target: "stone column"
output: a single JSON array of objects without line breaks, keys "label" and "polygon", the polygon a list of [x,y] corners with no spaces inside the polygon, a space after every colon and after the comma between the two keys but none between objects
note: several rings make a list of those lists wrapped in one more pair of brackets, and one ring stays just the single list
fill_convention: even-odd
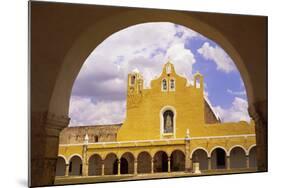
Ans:
[{"label": "stone column", "polygon": [[229,170],[230,170],[230,156],[226,156],[226,169]]},{"label": "stone column", "polygon": [[69,176],[69,164],[67,162],[65,170],[65,176]]},{"label": "stone column", "polygon": [[257,167],[258,171],[267,171],[268,167],[268,157],[267,153],[268,143],[268,132],[267,113],[267,101],[261,101],[250,105],[248,110],[250,115],[253,119],[255,123],[256,140],[257,158]]},{"label": "stone column", "polygon": [[122,160],[118,159],[118,175],[122,174],[121,173],[121,161]]},{"label": "stone column", "polygon": [[151,162],[151,173],[154,173],[154,159],[152,157]]},{"label": "stone column", "polygon": [[171,157],[168,157],[168,172],[171,172],[171,162],[170,161]]},{"label": "stone column", "polygon": [[134,175],[137,175],[137,168],[138,162],[135,158],[134,163]]},{"label": "stone column", "polygon": [[102,176],[104,176],[104,170],[105,172],[104,167],[104,160],[102,160]]},{"label": "stone column", "polygon": [[211,157],[208,157],[208,170],[211,170],[212,168],[212,164],[211,166],[212,160],[211,162]]},{"label": "stone column", "polygon": [[88,159],[87,155],[88,147],[88,135],[86,134],[84,139],[83,150],[82,155],[83,159],[82,164],[82,176],[88,176],[88,162],[87,157]]},{"label": "stone column", "polygon": [[31,132],[29,140],[30,146],[31,144],[29,159],[31,162],[31,168],[29,169],[29,173],[31,180],[29,183],[30,186],[40,186],[53,185],[55,179],[56,163],[58,154],[59,140],[59,135],[62,129],[66,127],[69,123],[70,118],[66,116],[61,116],[47,112],[31,112],[31,123],[30,130]]},{"label": "stone column", "polygon": [[246,168],[250,168],[250,162],[248,154],[246,157]]},{"label": "stone column", "polygon": [[86,152],[87,150],[86,146],[83,146],[83,154],[82,169],[82,176],[88,176],[88,164]]},{"label": "stone column", "polygon": [[185,145],[185,171],[187,172],[191,172],[192,170],[192,161],[189,156],[190,156],[190,139],[189,130],[188,128],[186,132]]}]

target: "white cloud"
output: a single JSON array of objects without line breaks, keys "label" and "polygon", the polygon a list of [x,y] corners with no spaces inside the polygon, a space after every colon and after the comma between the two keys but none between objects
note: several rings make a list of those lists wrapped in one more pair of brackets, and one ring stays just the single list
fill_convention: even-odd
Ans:
[{"label": "white cloud", "polygon": [[91,125],[112,124],[119,123],[123,122],[123,121],[125,117],[125,108],[126,104],[125,101],[99,101],[95,103],[90,99],[92,98],[72,96],[74,97],[71,97],[71,103],[69,112],[71,119],[70,125]]},{"label": "white cloud", "polygon": [[241,98],[237,97],[235,97],[231,107],[229,108],[223,108],[220,106],[218,106],[214,107],[214,109],[219,115],[223,123],[224,122],[232,122],[245,121],[249,122],[250,120],[249,114],[248,111],[248,102],[245,100]]},{"label": "white cloud", "polygon": [[192,67],[193,65],[196,61],[192,52],[191,51],[191,50],[184,48],[184,44],[176,44],[172,46],[167,50],[166,58],[170,58],[174,65],[177,72],[178,73],[188,78],[188,79],[192,79]]},{"label": "white cloud", "polygon": [[214,46],[211,46],[209,42],[206,42],[202,45],[203,46],[196,51],[203,56],[206,60],[211,60],[215,62],[217,66],[217,70],[219,70],[228,73],[232,71],[236,70],[236,68],[231,58],[226,54],[224,50],[217,46],[213,47]]},{"label": "white cloud", "polygon": [[230,89],[227,89],[227,92],[233,95],[239,95],[237,96],[241,95],[239,96],[245,96],[246,95],[246,91],[245,90],[241,91],[234,91]]},{"label": "white cloud", "polygon": [[177,73],[186,77],[189,79],[192,79],[192,67],[195,62],[195,59],[193,54],[189,49],[185,49],[183,44],[175,44],[173,45],[167,49],[167,51],[166,55],[162,54],[158,54],[152,58],[148,58],[141,56],[139,56],[133,59],[131,59],[127,66],[127,68],[128,72],[132,72],[135,69],[139,70],[139,72],[143,75],[144,79],[144,86],[149,89],[151,80],[156,78],[161,73],[164,63],[166,63],[168,59],[170,59],[174,65]]},{"label": "white cloud", "polygon": [[[88,96],[93,93],[89,93],[90,89],[94,90],[101,83],[105,80],[119,78],[126,84],[127,74],[137,68],[143,75],[145,79],[145,86],[148,87],[150,80],[160,73],[162,69],[162,65],[167,61],[168,56],[170,56],[174,63],[177,70],[182,74],[190,77],[192,69],[192,66],[195,62],[194,56],[190,50],[184,48],[184,44],[190,39],[194,37],[202,37],[201,35],[185,27],[166,22],[164,23],[150,23],[135,25],[120,31],[110,36],[97,47],[89,56],[82,67],[73,87],[73,94],[81,96],[88,92]],[[125,91],[124,87],[118,87],[121,89],[117,92],[125,95]],[[181,32],[180,36],[176,35]],[[83,88],[79,86],[83,84]]]},{"label": "white cloud", "polygon": [[[125,113],[124,109],[120,111],[115,116],[106,114],[112,111],[111,105],[116,105],[116,109],[121,108],[126,98],[127,74],[136,69],[143,75],[145,87],[149,87],[150,81],[161,73],[163,64],[165,64],[169,56],[172,60],[178,73],[191,78],[192,66],[195,62],[194,56],[190,50],[184,48],[184,44],[190,39],[194,37],[202,37],[200,34],[184,27],[170,23],[147,23],[133,26],[120,31],[110,36],[97,47],[88,57],[82,67],[72,89],[72,97],[70,101],[70,107],[69,116],[72,118],[71,123],[79,125],[84,124],[96,124],[118,122]],[[105,111],[106,107],[110,110]]]}]

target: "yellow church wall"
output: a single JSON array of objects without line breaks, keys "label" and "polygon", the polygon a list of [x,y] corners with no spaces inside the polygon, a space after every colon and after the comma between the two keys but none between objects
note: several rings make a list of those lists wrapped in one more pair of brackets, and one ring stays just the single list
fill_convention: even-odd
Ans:
[{"label": "yellow church wall", "polygon": [[205,124],[202,126],[198,125],[200,126],[195,127],[195,126],[190,129],[189,129],[191,137],[206,136],[221,136],[232,135],[251,134],[255,134],[255,125],[253,121],[250,122],[250,123],[242,121],[241,122],[223,123],[209,124]]},{"label": "yellow church wall", "polygon": [[60,145],[59,148],[59,156],[63,156],[67,161],[71,161],[69,160],[74,156],[78,156],[82,158],[83,152],[83,147],[80,145],[74,146],[76,145],[70,145],[66,146]]},{"label": "yellow church wall", "polygon": [[[143,89],[141,93],[134,94],[133,97],[139,97],[141,100],[127,100],[127,111],[126,118],[122,126],[118,132],[117,139],[118,141],[135,140],[145,140],[167,138],[185,138],[186,129],[196,128],[199,126],[203,126],[204,122],[204,100],[202,88],[196,88],[189,84],[188,86],[186,79],[176,74],[173,66],[171,63],[172,70],[168,77],[166,73],[165,66],[160,77],[151,82],[151,89]],[[175,123],[175,133],[173,136],[163,137],[160,133],[160,115],[161,109],[166,106],[169,106],[175,109],[175,114],[176,118]],[[175,91],[162,91],[161,84],[164,78],[169,82],[172,77],[175,81]],[[136,103],[132,108],[131,103]],[[128,98],[132,97],[129,94]]]},{"label": "yellow church wall", "polygon": [[[204,115],[203,77],[199,74],[195,74],[194,79],[199,79],[200,87],[198,88],[193,85],[189,84],[185,78],[177,75],[173,64],[167,63],[163,68],[162,74],[156,79],[151,81],[151,89],[143,89],[142,85],[130,85],[130,74],[128,81],[127,111],[126,118],[122,126],[119,130],[117,136],[117,141],[140,140],[147,140],[177,138],[184,138],[188,128],[191,136],[215,136],[241,134],[255,134],[254,125],[252,121],[249,125],[247,122],[227,123],[205,124]],[[166,106],[169,106],[174,109],[175,113],[175,130],[173,135],[164,136],[161,132],[161,109]],[[169,91],[171,90],[163,91],[162,88],[162,80],[166,78],[169,87],[170,79],[175,79],[175,91]],[[136,84],[143,82],[142,78],[138,73],[134,76],[137,78]],[[166,69],[167,65],[171,66],[171,72],[167,74]]]}]

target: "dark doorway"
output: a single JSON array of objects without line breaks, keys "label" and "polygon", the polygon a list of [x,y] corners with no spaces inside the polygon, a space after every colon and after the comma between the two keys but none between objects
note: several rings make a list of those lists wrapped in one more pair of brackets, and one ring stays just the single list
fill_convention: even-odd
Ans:
[{"label": "dark doorway", "polygon": [[168,172],[168,157],[166,153],[162,151],[160,151],[156,153],[154,157],[154,171],[157,172]]},{"label": "dark doorway", "polygon": [[121,170],[120,168],[121,174],[128,174],[128,162],[125,158],[121,158]]},{"label": "dark doorway", "polygon": [[112,174],[114,175],[118,174],[118,159],[116,159],[113,164],[113,170]]},{"label": "dark doorway", "polygon": [[176,150],[172,152],[171,157],[171,171],[184,171],[185,169],[185,155],[182,151]]},{"label": "dark doorway", "polygon": [[164,154],[163,152],[162,157],[162,172],[168,172],[168,157],[165,152]]},{"label": "dark doorway", "polygon": [[138,155],[137,159],[138,163],[137,166],[138,164],[137,168],[137,172],[141,174],[142,173],[151,173],[151,162],[152,160],[150,154],[147,152],[142,152]]},{"label": "dark doorway", "polygon": [[218,169],[222,169],[225,168],[225,151],[223,149],[219,148],[217,148],[216,151],[217,158],[216,159],[217,167]]}]

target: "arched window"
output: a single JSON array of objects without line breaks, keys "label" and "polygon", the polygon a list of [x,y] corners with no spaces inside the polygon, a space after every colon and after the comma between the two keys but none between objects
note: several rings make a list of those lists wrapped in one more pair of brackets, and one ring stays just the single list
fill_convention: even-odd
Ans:
[{"label": "arched window", "polygon": [[132,77],[131,75],[131,85],[134,85],[135,84],[135,80],[136,78],[134,74]]},{"label": "arched window", "polygon": [[172,79],[170,81],[170,91],[175,91],[175,81],[176,80]]},{"label": "arched window", "polygon": [[177,114],[176,109],[172,106],[164,106],[160,111],[160,138],[175,138],[176,136],[176,120]]},{"label": "arched window", "polygon": [[163,79],[162,82],[162,91],[167,91],[167,83],[166,79]]},{"label": "arched window", "polygon": [[163,113],[164,125],[163,129],[164,133],[173,133],[174,121],[174,114],[171,110],[167,110]]}]

